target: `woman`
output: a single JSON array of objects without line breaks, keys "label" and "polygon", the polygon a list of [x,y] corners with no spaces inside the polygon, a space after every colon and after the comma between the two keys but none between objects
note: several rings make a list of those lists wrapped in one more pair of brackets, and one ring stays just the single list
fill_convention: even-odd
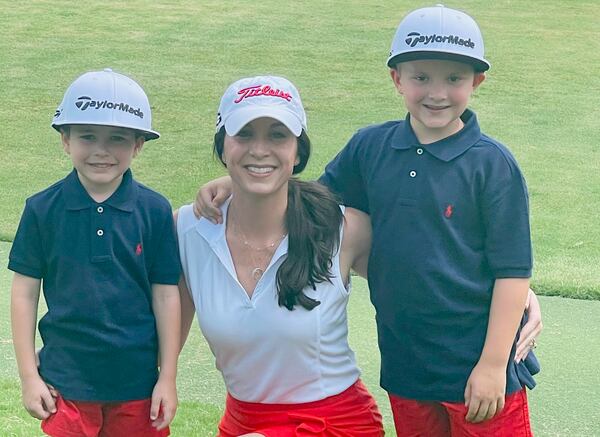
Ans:
[{"label": "woman", "polygon": [[228,390],[225,412],[219,426],[220,436],[259,435],[268,437],[305,435],[366,437],[383,435],[381,416],[373,399],[360,380],[354,354],[348,346],[346,308],[350,290],[350,269],[365,274],[370,244],[370,225],[368,216],[352,208],[341,209],[331,194],[317,182],[303,182],[291,177],[304,169],[310,154],[310,142],[306,133],[306,116],[296,88],[284,78],[266,76],[241,79],[231,85],[222,97],[218,115],[214,149],[232,179],[232,195],[222,208],[223,223],[217,224],[195,217],[190,204],[178,212],[177,226],[181,257],[185,278],[180,285],[182,304],[182,327],[185,339],[189,331],[195,307],[201,329],[211,348]]}]

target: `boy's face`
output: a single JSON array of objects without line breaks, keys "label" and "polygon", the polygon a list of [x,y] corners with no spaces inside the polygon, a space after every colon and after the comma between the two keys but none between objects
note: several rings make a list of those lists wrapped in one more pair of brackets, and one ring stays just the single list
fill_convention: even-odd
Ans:
[{"label": "boy's face", "polygon": [[486,77],[483,73],[475,73],[473,67],[467,64],[448,60],[417,60],[400,63],[396,68],[391,70],[391,76],[397,89],[403,96],[407,109],[410,114],[411,125],[420,142],[425,144],[434,142],[447,137],[459,131],[464,126],[460,117],[468,105],[470,96]]},{"label": "boy's face", "polygon": [[136,138],[135,131],[131,129],[107,126],[85,125],[71,125],[67,131],[60,132],[64,149],[70,156],[82,184],[93,198],[112,194],[120,185],[123,175],[130,165],[132,160],[143,146],[144,138],[140,136]]}]

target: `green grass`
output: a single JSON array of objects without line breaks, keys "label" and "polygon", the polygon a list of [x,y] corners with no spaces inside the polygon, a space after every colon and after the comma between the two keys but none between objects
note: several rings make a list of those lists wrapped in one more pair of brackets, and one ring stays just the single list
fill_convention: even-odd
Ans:
[{"label": "green grass", "polygon": [[[356,129],[368,124],[403,117],[405,112],[388,76],[385,60],[395,28],[405,12],[427,4],[421,1],[372,2],[354,1],[253,2],[187,1],[72,2],[63,0],[20,2],[0,1],[0,88],[3,137],[0,146],[0,240],[11,241],[26,198],[67,174],[71,163],[60,147],[58,136],[49,126],[53,113],[69,83],[84,71],[109,67],[132,76],[143,85],[151,99],[155,128],[163,135],[160,140],[148,143],[132,167],[138,179],[165,194],[175,207],[191,201],[199,185],[223,172],[210,153],[215,116],[219,97],[229,83],[242,76],[271,72],[289,77],[300,89],[307,110],[314,151],[304,177],[315,178]],[[596,224],[600,203],[600,129],[597,106],[600,89],[600,37],[596,1],[512,1],[452,0],[445,5],[463,9],[475,16],[485,34],[486,54],[493,67],[471,103],[485,131],[510,146],[526,174],[531,198],[532,228],[536,263],[533,283],[538,293],[600,300],[600,227]],[[530,394],[532,422],[537,436],[600,436],[598,405],[600,342],[600,302],[541,298],[545,324],[539,354],[543,367],[539,387]],[[196,328],[181,358],[179,384],[181,406],[172,428],[174,436],[212,436],[223,406],[224,388],[206,345]],[[10,338],[8,308],[9,272],[1,269],[0,280],[0,434],[8,436],[41,436],[37,422],[26,414],[20,404],[20,393]],[[368,386],[374,392],[383,411],[389,435],[393,435],[385,393],[378,388],[378,354],[374,335],[373,314],[364,281],[358,279],[350,307],[350,335]],[[0,262],[6,265],[9,244],[0,244]]]},{"label": "green grass", "polygon": [[[529,394],[532,425],[536,436],[589,436],[600,435],[600,413],[597,407],[600,377],[596,364],[600,361],[600,302],[547,297],[541,297],[541,302],[545,326],[537,351],[543,370],[537,377],[538,387]],[[172,426],[172,434],[176,437],[201,437],[214,435],[224,402],[225,390],[220,375],[214,366],[213,357],[195,324],[180,359],[178,381],[180,403],[177,415]],[[9,288],[12,274],[3,268],[0,272],[0,428],[2,436],[19,436],[28,437],[41,435],[38,421],[28,416],[21,406],[19,384],[10,336],[9,307]],[[392,420],[385,392],[378,387],[379,357],[375,337],[374,316],[365,281],[355,277],[349,309],[350,341],[363,372],[362,378],[376,397],[384,416],[387,435],[394,436]],[[10,244],[0,242],[0,263],[6,263]]]},{"label": "green grass", "polygon": [[[371,2],[355,1],[254,2],[186,1],[73,2],[65,0],[21,2],[0,1],[0,93],[2,100],[3,139],[0,143],[0,240],[12,240],[25,198],[64,176],[70,169],[70,161],[60,148],[58,136],[48,125],[67,85],[82,72],[109,66],[132,76],[143,84],[152,102],[155,127],[164,137],[148,144],[133,166],[136,178],[164,193],[176,207],[191,200],[200,184],[223,172],[210,153],[217,102],[226,86],[241,76],[262,73],[275,73],[287,76],[299,86],[307,109],[314,152],[304,177],[315,178],[358,127],[404,116],[404,110],[388,76],[385,60],[395,28],[405,12],[424,5],[422,1]],[[521,164],[529,183],[535,258],[534,286],[539,293],[600,300],[600,230],[596,219],[600,206],[600,125],[597,121],[597,105],[600,88],[600,32],[595,1],[538,1],[532,2],[464,0],[446,3],[472,13],[483,29],[491,72],[471,102],[486,132],[509,145]]]}]

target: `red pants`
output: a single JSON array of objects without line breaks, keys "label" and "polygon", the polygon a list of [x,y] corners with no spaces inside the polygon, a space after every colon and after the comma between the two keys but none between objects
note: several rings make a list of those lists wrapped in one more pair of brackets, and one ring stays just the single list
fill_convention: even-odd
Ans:
[{"label": "red pants", "polygon": [[269,437],[380,437],[384,434],[381,416],[374,399],[359,379],[358,381],[342,393],[318,401],[296,404],[267,404],[243,402],[227,396],[225,413],[219,425],[219,437],[232,437],[251,432],[257,432]]},{"label": "red pants", "polygon": [[42,421],[41,427],[46,434],[53,437],[165,437],[169,435],[169,428],[158,431],[151,425],[150,414],[151,399],[139,400],[115,403],[106,403],[71,401],[58,396],[56,403],[57,412],[53,414],[48,418]]},{"label": "red pants", "polygon": [[523,389],[506,397],[505,405],[500,414],[487,421],[476,423],[466,422],[465,417],[468,410],[463,403],[435,402],[424,402],[412,400],[389,394],[396,430],[398,437],[468,437],[532,437],[530,425],[526,391]]}]

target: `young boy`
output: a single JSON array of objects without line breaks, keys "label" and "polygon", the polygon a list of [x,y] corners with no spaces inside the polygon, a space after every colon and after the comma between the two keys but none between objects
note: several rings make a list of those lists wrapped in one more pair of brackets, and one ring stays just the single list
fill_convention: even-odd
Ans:
[{"label": "young boy", "polygon": [[[146,141],[160,137],[151,127],[151,113],[147,96],[137,83],[124,75],[106,70],[83,74],[71,84],[54,116],[52,127],[59,131],[65,152],[71,157],[74,169],[67,177],[28,199],[10,254],[9,269],[14,271],[11,306],[13,338],[21,383],[24,406],[32,416],[42,420],[42,431],[51,436],[166,436],[177,405],[175,380],[180,338],[180,306],[177,285],[180,269],[170,205],[164,197],[133,180],[129,165]],[[40,287],[42,283],[48,310],[38,324],[43,343],[37,368],[34,341]]]},{"label": "young boy", "polygon": [[360,130],[326,169],[321,181],[341,196],[343,203],[370,213],[373,229],[373,241],[369,269],[370,296],[376,309],[381,363],[381,384],[389,393],[398,435],[498,435],[531,436],[524,384],[533,382],[525,363],[514,363],[515,339],[523,313],[532,267],[527,188],[516,161],[506,147],[481,133],[475,114],[467,108],[471,94],[483,82],[490,65],[485,59],[481,32],[473,19],[464,13],[441,6],[419,9],[407,15],[398,27],[387,63],[394,85],[403,97],[409,113],[404,121],[393,121]]}]

